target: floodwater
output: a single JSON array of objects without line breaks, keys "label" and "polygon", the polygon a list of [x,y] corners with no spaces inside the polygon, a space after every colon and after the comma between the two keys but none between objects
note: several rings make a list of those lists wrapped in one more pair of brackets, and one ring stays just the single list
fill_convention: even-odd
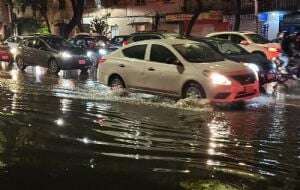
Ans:
[{"label": "floodwater", "polygon": [[58,77],[48,74],[45,69],[38,67],[28,67],[24,73],[4,63],[0,63],[0,189],[148,189],[201,189],[210,186],[225,186],[229,189],[278,189],[295,190],[300,188],[300,87],[297,82],[289,82],[287,88],[279,88],[275,95],[258,97],[242,108],[230,107],[213,107],[199,103],[176,103],[176,100],[161,97],[139,94],[131,94],[124,96],[112,93],[97,81],[95,71],[88,76],[81,75],[76,71],[61,72]]}]

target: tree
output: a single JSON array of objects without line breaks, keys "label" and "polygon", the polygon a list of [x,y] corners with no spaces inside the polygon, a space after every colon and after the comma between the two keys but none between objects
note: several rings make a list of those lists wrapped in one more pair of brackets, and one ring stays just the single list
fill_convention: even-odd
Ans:
[{"label": "tree", "polygon": [[91,26],[92,31],[99,34],[99,35],[103,36],[107,36],[109,33],[109,27],[107,23],[107,19],[110,15],[109,14],[104,16],[103,16],[99,18],[99,17],[94,18],[91,22],[90,24]]},{"label": "tree", "polygon": [[43,17],[45,21],[49,32],[51,33],[51,29],[48,17],[48,7],[49,3],[48,0],[17,0],[16,2],[21,8],[23,12],[25,11],[27,7],[31,7],[31,10],[32,8],[34,18],[36,18],[37,12],[38,11],[42,17]]},{"label": "tree", "polygon": [[240,19],[241,11],[241,0],[235,0],[235,20],[233,29],[234,31],[238,31],[240,28],[240,23],[241,17]]},{"label": "tree", "polygon": [[[186,31],[186,35],[185,33],[186,36],[190,36],[191,33],[194,25],[198,18],[203,8],[202,5],[202,1],[200,0],[196,0],[197,6],[194,11],[191,19],[188,25],[188,27]],[[185,4],[187,4],[186,2]]]},{"label": "tree", "polygon": [[61,31],[61,35],[66,38],[67,38],[75,27],[76,27],[77,25],[81,32],[83,30],[82,27],[81,22],[83,14],[84,8],[85,0],[70,0],[72,4],[73,15],[70,21],[65,25],[63,27]]}]

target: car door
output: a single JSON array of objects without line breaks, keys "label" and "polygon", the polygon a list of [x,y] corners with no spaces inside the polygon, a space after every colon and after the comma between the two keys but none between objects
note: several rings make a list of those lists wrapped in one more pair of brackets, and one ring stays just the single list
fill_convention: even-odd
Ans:
[{"label": "car door", "polygon": [[159,91],[163,93],[171,94],[175,94],[178,88],[181,78],[181,73],[184,71],[181,69],[183,68],[173,63],[178,59],[171,50],[166,47],[162,45],[156,44],[152,44],[149,57],[149,61],[145,64],[145,68],[143,76],[144,86],[145,89]]},{"label": "car door", "polygon": [[124,57],[116,63],[116,70],[118,74],[119,72],[124,79],[125,85],[130,88],[139,89],[142,85],[144,81],[140,80],[144,70],[145,61],[146,63],[145,58],[147,46],[146,44],[141,44],[143,45],[139,45],[131,46],[122,50]]},{"label": "car door", "polygon": [[23,52],[23,58],[25,62],[26,63],[31,65],[35,65],[36,63],[34,57],[35,59],[35,39],[33,38],[29,38],[25,40],[24,41],[22,50]]},{"label": "car door", "polygon": [[45,42],[39,39],[36,39],[36,41],[35,50],[34,50],[36,54],[35,58],[36,64],[42,66],[47,67],[48,65],[48,61],[50,57],[50,54],[49,49]]}]

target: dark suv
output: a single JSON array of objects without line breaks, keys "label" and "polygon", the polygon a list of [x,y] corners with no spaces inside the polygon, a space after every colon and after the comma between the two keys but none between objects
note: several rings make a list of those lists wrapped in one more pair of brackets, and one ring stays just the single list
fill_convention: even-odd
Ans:
[{"label": "dark suv", "polygon": [[127,41],[127,45],[128,44],[139,41],[155,39],[168,39],[183,38],[182,36],[176,33],[172,33],[156,32],[138,32],[130,35]]}]

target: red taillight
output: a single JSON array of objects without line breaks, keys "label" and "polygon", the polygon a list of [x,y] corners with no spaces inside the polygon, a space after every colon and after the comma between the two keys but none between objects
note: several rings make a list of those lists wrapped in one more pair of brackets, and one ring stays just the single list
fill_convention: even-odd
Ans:
[{"label": "red taillight", "polygon": [[128,41],[126,40],[124,40],[122,44],[124,46],[128,45]]}]

